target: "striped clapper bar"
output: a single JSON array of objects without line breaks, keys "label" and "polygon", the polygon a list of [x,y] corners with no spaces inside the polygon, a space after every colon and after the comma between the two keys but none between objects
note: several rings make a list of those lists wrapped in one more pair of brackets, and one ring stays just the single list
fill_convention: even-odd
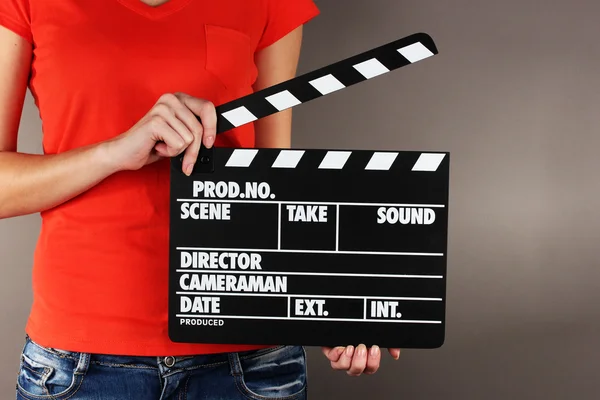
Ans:
[{"label": "striped clapper bar", "polygon": [[[375,344],[383,347],[436,348],[444,342],[449,168],[449,154],[445,152],[387,151],[332,149],[250,149],[214,148],[205,161],[211,168],[196,171],[189,177],[181,173],[181,159],[172,160],[170,204],[169,335],[174,342],[211,343],[324,345]],[[423,59],[437,52],[429,36],[418,34],[218,107],[220,132]]]}]

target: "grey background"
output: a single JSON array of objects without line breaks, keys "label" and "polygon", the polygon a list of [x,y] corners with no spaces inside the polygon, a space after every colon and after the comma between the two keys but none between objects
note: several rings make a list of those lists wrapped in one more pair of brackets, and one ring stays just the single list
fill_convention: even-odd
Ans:
[{"label": "grey background", "polygon": [[[307,26],[299,74],[419,31],[430,33],[441,51],[437,57],[296,108],[294,122],[295,147],[420,150],[439,150],[452,152],[450,213],[447,340],[443,348],[431,351],[405,350],[399,362],[385,356],[378,374],[354,379],[332,370],[318,348],[309,349],[310,390],[312,399],[596,399],[600,397],[600,321],[597,310],[600,299],[600,263],[597,250],[600,239],[600,219],[596,204],[600,193],[598,150],[600,146],[600,48],[597,44],[600,37],[600,2],[576,0],[559,2],[527,1],[391,1],[379,0],[361,1],[317,0],[323,14]],[[40,221],[37,215],[0,221],[0,251],[4,276],[0,281],[1,327],[0,390],[2,398],[14,398],[15,375],[31,298],[30,266]],[[37,111],[28,97],[22,123],[19,151],[40,152],[40,126]]]}]

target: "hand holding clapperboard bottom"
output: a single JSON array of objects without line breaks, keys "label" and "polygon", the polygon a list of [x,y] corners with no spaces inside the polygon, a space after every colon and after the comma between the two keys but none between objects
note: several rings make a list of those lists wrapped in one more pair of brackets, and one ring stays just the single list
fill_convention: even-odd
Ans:
[{"label": "hand holding clapperboard bottom", "polygon": [[[445,329],[447,214],[449,175],[449,153],[442,152],[294,149],[239,149],[202,147],[194,170],[189,177],[182,172],[182,156],[172,158],[171,185],[169,294],[169,333],[172,341],[241,344],[284,344],[321,346],[328,352],[330,347],[362,344],[390,348],[437,348],[443,344]],[[422,60],[438,53],[429,35],[418,33],[217,107],[217,134]],[[333,363],[341,356],[336,348],[327,355]]]}]

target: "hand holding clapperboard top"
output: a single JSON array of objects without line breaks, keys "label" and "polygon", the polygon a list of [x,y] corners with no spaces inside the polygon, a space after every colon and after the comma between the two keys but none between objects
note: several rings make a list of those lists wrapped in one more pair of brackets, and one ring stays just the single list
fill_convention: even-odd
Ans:
[{"label": "hand holding clapperboard top", "polygon": [[[237,344],[342,346],[360,343],[390,348],[437,348],[443,344],[445,329],[446,266],[449,170],[449,153],[435,152],[344,150],[202,148],[194,172],[188,177],[182,171],[182,157],[172,158],[170,205],[169,331],[172,341]],[[419,61],[438,53],[429,35],[418,33],[217,107],[217,134]]]}]

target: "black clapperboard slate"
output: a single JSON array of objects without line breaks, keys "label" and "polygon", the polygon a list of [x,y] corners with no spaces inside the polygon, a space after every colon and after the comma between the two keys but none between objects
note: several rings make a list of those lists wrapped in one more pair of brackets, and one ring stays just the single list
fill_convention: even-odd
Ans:
[{"label": "black clapperboard slate", "polygon": [[[405,348],[438,348],[444,342],[449,168],[449,153],[438,152],[346,150],[340,149],[241,149],[217,148],[200,150],[198,163],[190,178],[181,172],[181,157],[172,158],[171,184],[169,295],[169,335],[174,342],[202,343],[328,346],[360,344]],[[418,33],[217,107],[219,133],[367,80],[437,54],[436,46],[428,34]]]}]

